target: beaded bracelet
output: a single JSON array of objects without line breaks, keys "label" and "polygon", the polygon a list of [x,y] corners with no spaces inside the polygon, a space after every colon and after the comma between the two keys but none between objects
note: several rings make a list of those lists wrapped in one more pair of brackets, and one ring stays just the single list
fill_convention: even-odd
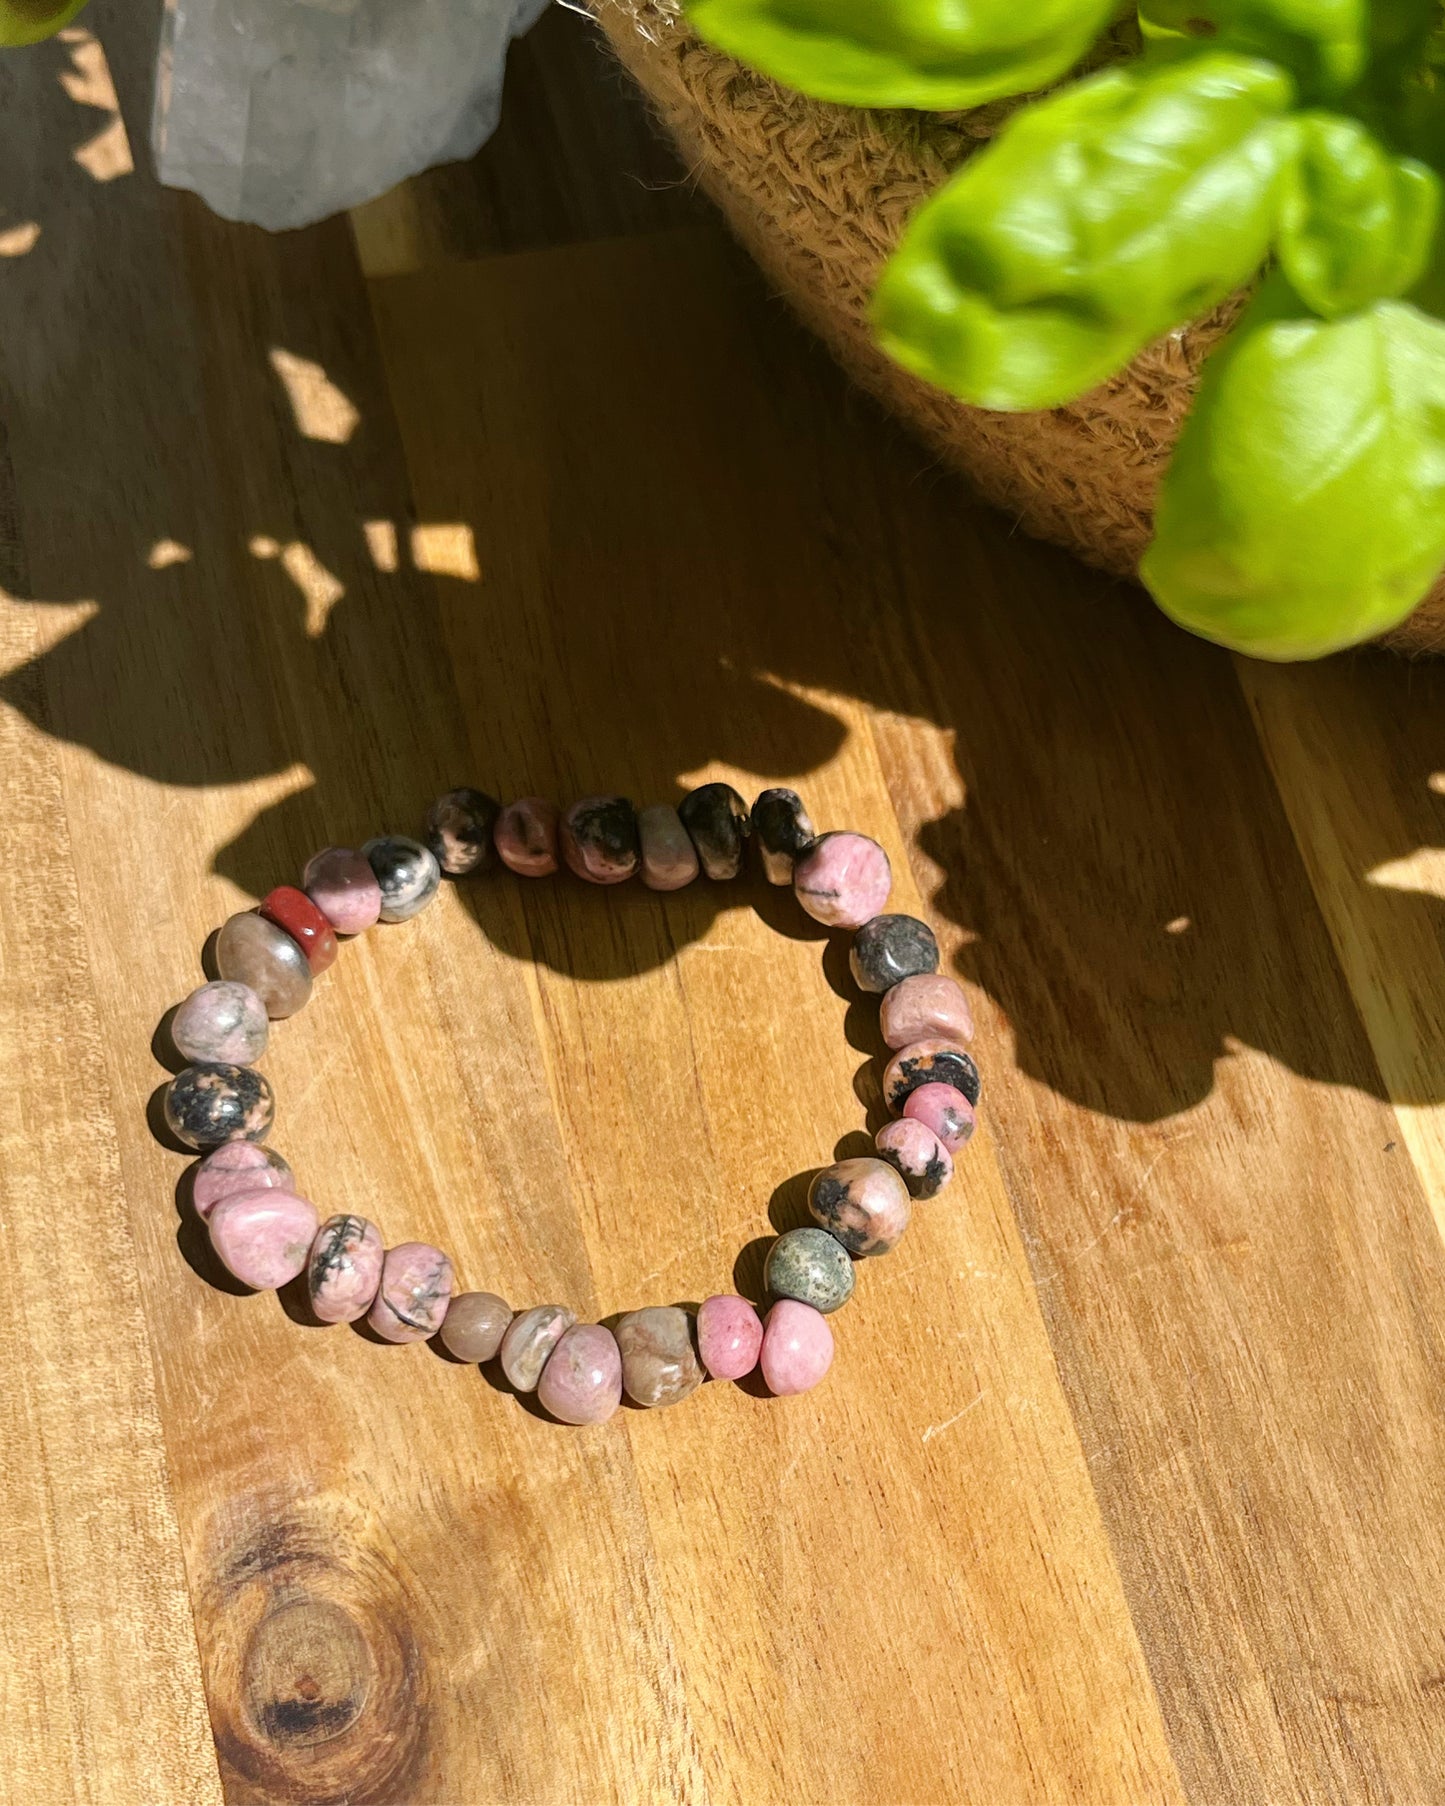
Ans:
[{"label": "beaded bracelet", "polygon": [[[834,1344],[828,1318],[853,1295],[856,1261],[891,1251],[907,1228],[913,1201],[937,1195],[974,1128],[980,1075],[962,1043],[973,1035],[968,1001],[958,984],[940,973],[937,940],[921,920],[884,911],[892,884],[888,855],[873,839],[847,830],[816,835],[796,791],[768,788],[750,810],[732,787],[714,782],[693,791],[679,804],[635,809],[625,797],[584,797],[563,813],[541,798],[527,797],[506,806],[470,787],[447,792],[429,810],[424,841],[384,835],[356,850],[330,846],[309,860],[300,887],[282,886],[220,928],[214,953],[221,977],[196,989],[176,1010],[170,1036],[187,1065],[165,1089],[165,1121],[187,1147],[208,1151],[194,1172],[193,1203],[225,1268],[247,1287],[269,1291],[303,1276],[311,1313],[324,1324],[362,1319],[385,1341],[401,1343],[437,1336],[450,1354],[468,1363],[498,1359],[507,1380],[567,1424],[602,1422],[617,1409],[624,1391],[639,1406],[664,1406],[685,1397],[706,1377],[739,1380],[757,1368],[774,1395],[801,1394],[829,1370]],[[876,1157],[843,1159],[816,1174],[807,1198],[814,1225],[779,1234],[765,1258],[764,1287],[773,1301],[764,1318],[738,1295],[712,1295],[695,1311],[660,1305],[623,1314],[613,1325],[582,1324],[563,1306],[545,1303],[516,1313],[492,1292],[455,1292],[452,1261],[433,1245],[409,1241],[387,1248],[373,1223],[347,1212],[326,1218],[296,1190],[290,1165],[263,1144],[275,1117],[271,1085],[253,1066],[267,1044],[270,1020],[293,1016],[338,955],[338,937],[414,917],[437,896],[443,875],[473,879],[500,864],[526,878],[557,872],[560,857],[579,878],[606,886],[639,876],[654,891],[676,891],[700,874],[721,882],[738,876],[751,841],[770,884],[791,884],[805,912],[827,927],[854,930],[849,967],[862,991],[879,995],[882,1035],[892,1053],[882,1085],[893,1118],[875,1136]]]}]

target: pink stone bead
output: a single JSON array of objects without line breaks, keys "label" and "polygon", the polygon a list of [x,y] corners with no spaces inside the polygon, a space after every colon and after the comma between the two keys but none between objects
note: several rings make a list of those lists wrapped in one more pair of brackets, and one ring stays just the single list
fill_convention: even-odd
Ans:
[{"label": "pink stone bead", "polygon": [[384,1339],[397,1344],[420,1340],[432,1336],[442,1324],[452,1291],[454,1274],[449,1258],[436,1247],[415,1241],[394,1246],[385,1253],[380,1285],[366,1318],[369,1326]]},{"label": "pink stone bead", "polygon": [[956,1042],[972,1039],[974,1026],[968,999],[957,982],[943,974],[920,974],[906,978],[888,990],[880,1003],[880,1025],[886,1045],[896,1050],[929,1038],[938,1038]]},{"label": "pink stone bead", "polygon": [[834,1339],[826,1318],[813,1307],[791,1299],[780,1299],[772,1305],[765,1320],[760,1357],[761,1372],[770,1390],[777,1396],[797,1395],[812,1388],[825,1376],[833,1359]]},{"label": "pink stone bead", "polygon": [[643,882],[651,890],[669,892],[682,888],[697,878],[700,869],[698,854],[676,808],[670,805],[652,805],[638,811],[638,827],[641,850],[641,874]]},{"label": "pink stone bead", "polygon": [[316,1317],[326,1323],[353,1322],[364,1315],[375,1299],[381,1279],[385,1256],[384,1242],[376,1226],[360,1216],[339,1213],[322,1224],[313,1241],[307,1259],[307,1281],[310,1304]]},{"label": "pink stone bead", "polygon": [[847,831],[824,834],[796,859],[793,876],[794,890],[804,910],[816,920],[830,927],[857,928],[884,910],[891,890],[891,867],[886,852],[875,840],[857,833]]},{"label": "pink stone bead", "polygon": [[602,1324],[579,1324],[566,1329],[547,1359],[537,1386],[537,1399],[552,1416],[567,1424],[582,1425],[601,1422],[613,1416],[620,1403],[622,1390],[622,1359],[616,1340]]},{"label": "pink stone bead", "polygon": [[903,1105],[903,1117],[923,1124],[936,1136],[950,1155],[955,1155],[966,1145],[976,1127],[976,1114],[973,1106],[966,1097],[953,1086],[938,1082],[922,1085],[909,1094]]},{"label": "pink stone bead", "polygon": [[216,1203],[207,1220],[212,1247],[227,1269],[239,1280],[259,1291],[282,1287],[303,1271],[318,1224],[318,1213],[310,1202],[288,1191],[274,1189],[228,1196]]},{"label": "pink stone bead", "polygon": [[709,1374],[720,1380],[735,1380],[746,1376],[756,1366],[763,1339],[763,1325],[754,1307],[746,1300],[735,1295],[714,1295],[704,1301],[697,1313],[697,1335],[699,1355]]},{"label": "pink stone bead", "polygon": [[875,1137],[875,1145],[880,1156],[899,1172],[914,1200],[923,1200],[933,1197],[951,1181],[953,1174],[952,1155],[936,1132],[924,1122],[906,1115],[883,1126]]},{"label": "pink stone bead", "polygon": [[294,1191],[294,1175],[289,1165],[279,1154],[259,1144],[238,1141],[222,1144],[200,1162],[195,1171],[192,1187],[192,1202],[198,1214],[205,1220],[223,1197],[271,1189]]},{"label": "pink stone bead", "polygon": [[558,870],[558,830],[559,812],[555,804],[541,797],[524,797],[509,804],[501,810],[493,830],[493,841],[499,856],[508,869],[517,874],[530,877],[548,876]]},{"label": "pink stone bead", "polygon": [[303,871],[302,888],[338,933],[357,934],[374,925],[378,920],[382,899],[380,885],[369,862],[359,850],[342,847],[329,847],[313,855]]}]

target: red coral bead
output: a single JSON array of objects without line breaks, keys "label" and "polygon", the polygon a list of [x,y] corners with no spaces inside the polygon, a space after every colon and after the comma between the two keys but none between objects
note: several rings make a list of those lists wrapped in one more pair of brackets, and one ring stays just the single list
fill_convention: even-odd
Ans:
[{"label": "red coral bead", "polygon": [[291,936],[303,950],[313,975],[328,970],[337,957],[338,944],[335,932],[329,920],[303,891],[293,886],[282,885],[272,890],[259,905],[259,913]]}]

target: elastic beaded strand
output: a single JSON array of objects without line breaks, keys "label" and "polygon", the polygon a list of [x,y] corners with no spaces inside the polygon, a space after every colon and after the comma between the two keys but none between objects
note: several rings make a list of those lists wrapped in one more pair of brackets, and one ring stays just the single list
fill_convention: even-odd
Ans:
[{"label": "elastic beaded strand", "polygon": [[[934,933],[914,917],[885,913],[892,875],[880,844],[850,830],[817,835],[796,791],[765,789],[751,811],[732,786],[713,782],[672,804],[636,808],[623,796],[585,796],[564,811],[538,796],[503,804],[471,785],[449,790],[432,804],[419,839],[383,834],[357,848],[325,847],[308,861],[299,886],[277,885],[255,910],[230,917],[217,941],[222,978],[193,992],[175,1015],[173,1040],[190,1063],[167,1086],[164,1115],[176,1135],[203,1152],[192,1192],[218,1258],[238,1280],[261,1291],[304,1280],[313,1316],[322,1323],[366,1321],[375,1335],[394,1343],[434,1338],[455,1361],[496,1362],[514,1390],[533,1393],[557,1421],[578,1426],[611,1418],[625,1395],[645,1409],[674,1405],[710,1378],[740,1380],[757,1370],[778,1397],[809,1391],[828,1371],[835,1349],[829,1318],[851,1300],[861,1262],[890,1252],[906,1232],[913,1204],[942,1192],[974,1127],[979,1071],[963,1045],[974,1027],[965,993],[939,970]],[[813,1224],[777,1235],[764,1262],[767,1315],[736,1294],[714,1294],[695,1310],[657,1305],[623,1314],[609,1330],[553,1303],[515,1311],[495,1293],[458,1290],[450,1257],[425,1242],[386,1245],[376,1225],[345,1211],[326,1218],[297,1191],[290,1166],[262,1143],[275,1113],[270,1085],[252,1066],[266,1048],[268,1021],[298,1012],[338,955],[338,939],[417,916],[438,894],[443,876],[468,881],[499,871],[540,878],[567,866],[582,881],[605,887],[637,879],[659,893],[738,876],[751,850],[769,884],[790,884],[802,909],[827,927],[852,929],[849,966],[862,994],[877,998],[888,1060],[882,1088],[893,1118],[876,1133],[874,1156],[837,1161],[814,1174],[807,1199]]]}]

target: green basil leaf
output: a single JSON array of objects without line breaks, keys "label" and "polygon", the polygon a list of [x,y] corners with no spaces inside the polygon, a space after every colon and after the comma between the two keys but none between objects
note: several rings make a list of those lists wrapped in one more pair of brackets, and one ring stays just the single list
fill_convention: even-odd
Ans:
[{"label": "green basil leaf", "polygon": [[881,343],[898,362],[968,402],[995,409],[1022,410],[1056,406],[1100,383],[1158,335],[1210,308],[1251,276],[1265,257],[1275,228],[1278,177],[1289,142],[1281,120],[1293,98],[1289,79],[1270,64],[1207,52],[1189,60],[1106,72],[1027,107],[915,215],[878,285],[871,314]]},{"label": "green basil leaf", "polygon": [[1197,634],[1260,658],[1284,660],[1318,657],[1377,635],[1399,622],[1427,593],[1445,561],[1445,325],[1401,301],[1382,301],[1357,314],[1326,322],[1308,315],[1280,276],[1266,285],[1231,338],[1211,358],[1158,497],[1155,538],[1142,563],[1143,578],[1166,613]]},{"label": "green basil leaf", "polygon": [[1140,0],[1139,18],[1147,38],[1178,41],[1208,39],[1214,47],[1273,60],[1291,71],[1307,98],[1338,97],[1358,80],[1367,62],[1371,25],[1369,0]]},{"label": "green basil leaf", "polygon": [[1285,168],[1281,189],[1278,253],[1281,266],[1296,292],[1315,311],[1328,317],[1403,293],[1419,280],[1429,261],[1438,214],[1440,181],[1424,164],[1392,155],[1361,123],[1340,115],[1308,112],[1294,120],[1296,150]]},{"label": "green basil leaf", "polygon": [[25,46],[37,43],[53,35],[73,20],[87,4],[87,0],[0,0],[0,49]]},{"label": "green basil leaf", "polygon": [[803,94],[848,105],[950,110],[1029,91],[1055,80],[1077,63],[1115,12],[1114,0],[685,0],[687,17],[701,38]]}]

